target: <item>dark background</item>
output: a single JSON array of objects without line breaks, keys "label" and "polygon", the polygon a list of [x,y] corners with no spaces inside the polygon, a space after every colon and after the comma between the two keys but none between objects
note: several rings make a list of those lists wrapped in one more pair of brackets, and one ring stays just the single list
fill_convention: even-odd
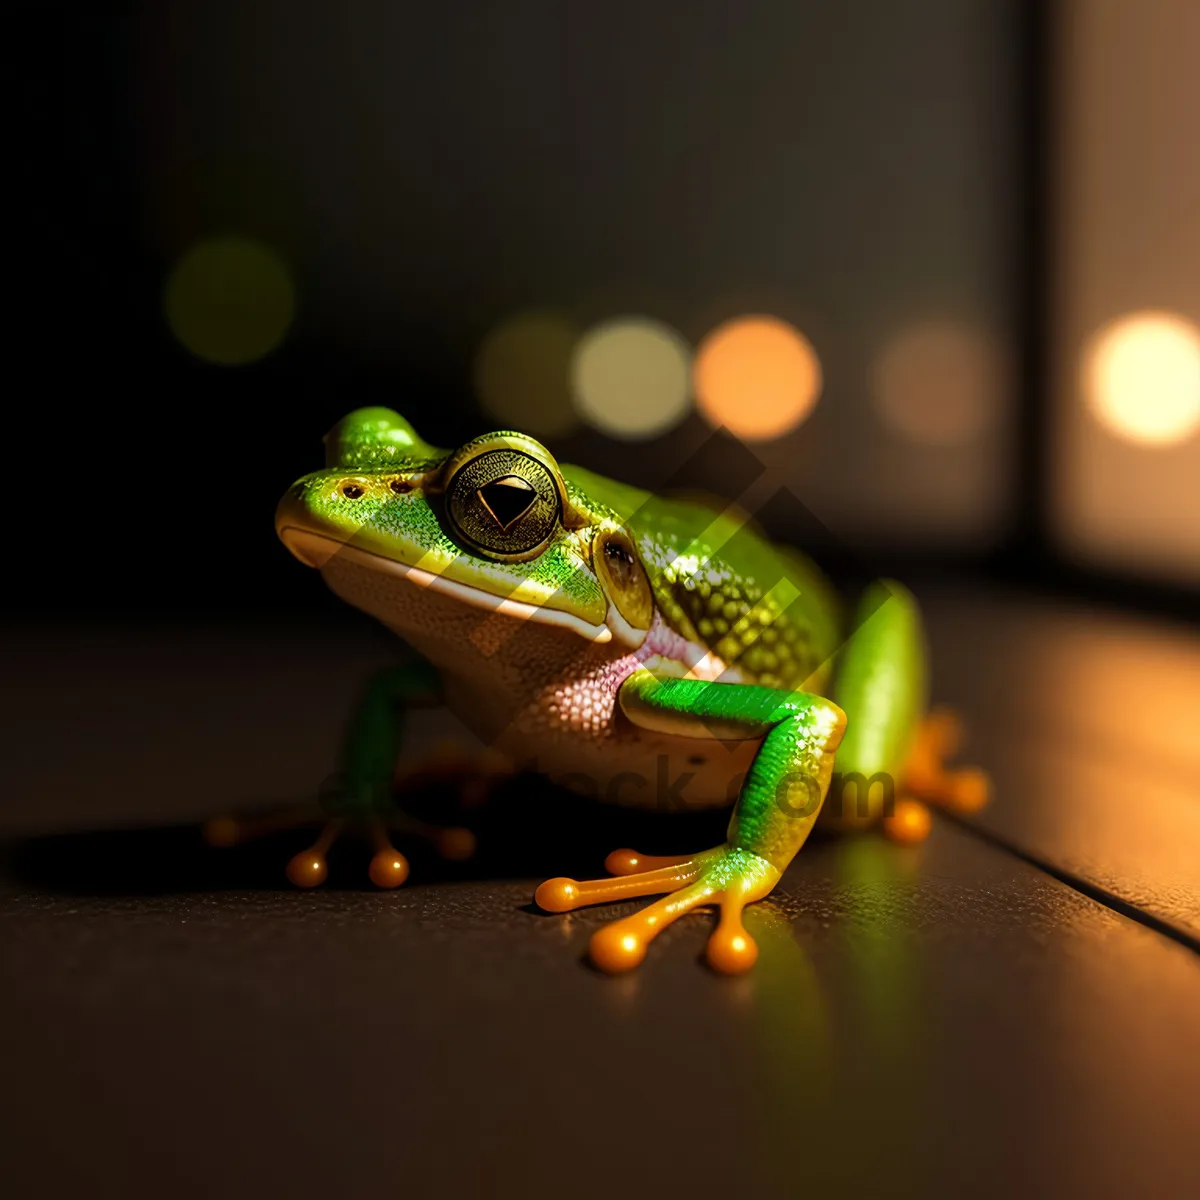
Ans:
[{"label": "dark background", "polygon": [[[1200,657],[1195,586],[1200,440],[1148,451],[1094,429],[1074,386],[1080,339],[1109,317],[1149,305],[1194,310],[1195,76],[1198,10],[1191,0],[877,0],[581,4],[163,3],[13,4],[5,14],[12,80],[6,186],[8,523],[0,704],[0,1159],[13,1195],[526,1195],[539,1185],[589,1195],[1196,1196],[1200,1101]],[[365,847],[338,844],[327,888],[301,893],[284,883],[283,866],[310,836],[295,830],[220,853],[201,844],[197,825],[212,814],[310,800],[336,760],[343,721],[366,677],[400,653],[394,639],[336,600],[275,541],[271,513],[288,483],[320,463],[322,434],[350,408],[388,403],[447,447],[497,424],[478,398],[472,362],[496,323],[528,309],[555,311],[581,327],[622,312],[655,315],[695,342],[726,317],[768,311],[797,325],[820,351],[826,389],[807,422],[752,452],[797,502],[759,514],[772,532],[815,550],[846,583],[885,570],[912,582],[929,620],[934,698],[963,712],[969,733],[962,757],[993,776],[993,803],[968,820],[937,813],[926,845],[815,836],[747,924],[762,948],[756,971],[732,981],[702,969],[706,915],[667,929],[638,973],[602,979],[583,960],[589,934],[631,904],[550,917],[529,905],[537,881],[564,871],[592,874],[617,843],[666,854],[719,839],[719,829],[584,807],[530,789],[482,815],[480,859],[448,867],[412,838],[413,877],[395,893],[365,886]],[[178,343],[164,315],[164,287],[190,246],[226,233],[261,241],[289,265],[297,316],[278,350],[244,367],[209,365]],[[898,438],[875,407],[873,365],[893,335],[933,318],[981,338],[996,369],[989,417],[974,437],[943,447]],[[580,431],[547,441],[558,456],[654,487],[673,478],[725,492],[737,455],[696,415],[649,443]],[[1089,455],[1103,441],[1088,484],[1163,534],[1154,570],[1062,501],[1064,448]],[[424,798],[435,820],[456,798],[436,786]],[[440,734],[414,722],[410,748],[424,753]]]},{"label": "dark background", "polygon": [[[229,5],[173,4],[69,6],[20,5],[16,44],[32,48],[17,80],[21,223],[9,251],[23,303],[12,353],[24,380],[9,429],[37,472],[35,519],[19,522],[14,553],[38,561],[36,588],[9,589],[10,610],[98,616],[330,611],[315,580],[300,575],[270,534],[273,505],[290,480],[320,463],[320,436],[348,409],[372,402],[399,407],[434,444],[452,445],[497,423],[478,407],[471,362],[486,332],[514,311],[548,307],[584,325],[613,314],[649,312],[696,341],[720,319],[768,311],[795,323],[819,346],[827,387],[813,417],[793,433],[754,451],[811,513],[828,550],[868,567],[963,566],[998,577],[1061,582],[1042,550],[1040,327],[1044,264],[1045,20],[1041,5],[932,0],[910,3],[640,5],[622,2],[581,10],[553,4],[420,6],[362,2],[331,9],[258,1]],[[230,368],[202,363],[174,340],[163,314],[163,288],[172,264],[198,240],[227,232],[258,239],[280,253],[295,278],[298,315],[281,348],[258,363]],[[869,366],[882,341],[909,322],[931,318],[954,320],[988,338],[1005,381],[989,427],[970,444],[946,449],[896,441],[871,414]],[[584,432],[547,441],[560,457],[656,487],[708,436],[698,416],[654,441],[629,445]],[[719,494],[729,487],[718,462],[693,481]],[[772,533],[811,541],[785,520]]]},{"label": "dark background", "polygon": [[[555,4],[406,6],[363,0],[331,10],[259,0],[232,6],[177,1],[150,5],[18,5],[13,45],[30,49],[18,63],[9,271],[19,309],[10,351],[21,383],[10,403],[9,434],[38,472],[35,519],[19,521],[12,552],[38,561],[38,585],[8,590],[9,611],[220,616],[333,609],[272,540],[269,514],[287,482],[319,463],[319,437],[348,409],[370,402],[399,407],[434,444],[451,445],[498,423],[479,407],[472,362],[486,333],[514,312],[550,309],[583,327],[615,314],[650,313],[695,341],[723,318],[766,311],[792,321],[817,344],[827,382],[816,412],[795,432],[753,450],[813,517],[805,527],[765,514],[772,532],[825,554],[831,568],[952,571],[1191,615],[1196,595],[1181,579],[1063,553],[1053,537],[1053,359],[1061,65],[1075,34],[1050,5],[995,0],[776,4],[607,5],[578,12]],[[232,369],[202,362],[178,344],[163,315],[163,290],[172,265],[197,241],[226,233],[257,239],[282,256],[295,282],[298,314],[281,347],[260,361]],[[986,428],[966,445],[924,446],[891,435],[871,411],[871,362],[891,334],[932,318],[983,337],[999,382]],[[546,440],[557,455],[655,488],[689,460],[708,432],[697,416],[649,443],[619,443],[587,431]],[[730,490],[719,463],[689,481],[718,493]],[[70,530],[70,554],[47,547],[47,528]]]}]

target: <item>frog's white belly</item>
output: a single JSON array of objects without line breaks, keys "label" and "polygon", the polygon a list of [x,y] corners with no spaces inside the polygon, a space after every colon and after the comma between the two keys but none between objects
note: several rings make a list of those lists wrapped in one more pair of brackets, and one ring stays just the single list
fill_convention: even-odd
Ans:
[{"label": "frog's white belly", "polygon": [[706,737],[682,737],[641,729],[624,716],[607,681],[583,679],[566,685],[550,686],[540,691],[525,706],[508,711],[502,728],[495,727],[496,699],[462,684],[450,687],[450,706],[483,741],[520,769],[532,770],[571,790],[605,803],[666,811],[732,806],[760,743],[758,738],[730,743]]},{"label": "frog's white belly", "polygon": [[729,744],[707,737],[673,736],[638,728],[620,710],[616,699],[622,681],[642,666],[700,678],[741,678],[702,647],[686,641],[656,618],[642,646],[625,652],[613,643],[591,644],[567,628],[479,612],[454,598],[420,588],[401,576],[373,569],[353,555],[336,555],[321,569],[332,590],[393,628],[441,671],[450,709],[486,747],[571,789],[615,804],[668,810],[732,805],[758,745],[758,739]]},{"label": "frog's white belly", "polygon": [[738,743],[735,750],[714,740],[672,738],[638,732],[637,736],[624,738],[611,746],[592,741],[571,744],[543,737],[527,740],[526,749],[535,768],[556,783],[606,803],[665,811],[682,811],[734,804],[758,743]]}]

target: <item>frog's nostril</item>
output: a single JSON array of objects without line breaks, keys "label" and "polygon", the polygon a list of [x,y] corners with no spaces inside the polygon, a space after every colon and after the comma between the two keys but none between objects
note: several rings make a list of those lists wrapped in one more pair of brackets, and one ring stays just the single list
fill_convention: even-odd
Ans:
[{"label": "frog's nostril", "polygon": [[400,479],[395,479],[390,482],[390,488],[392,492],[399,495],[403,495],[412,491],[413,486],[410,482]]},{"label": "frog's nostril", "polygon": [[347,499],[356,500],[360,498],[364,495],[364,489],[360,486],[356,484],[345,484],[341,489],[342,493]]}]

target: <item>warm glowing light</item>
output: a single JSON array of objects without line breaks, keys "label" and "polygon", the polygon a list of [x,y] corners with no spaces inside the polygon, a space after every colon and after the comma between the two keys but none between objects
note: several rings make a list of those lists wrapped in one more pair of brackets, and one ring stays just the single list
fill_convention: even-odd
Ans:
[{"label": "warm glowing light", "polygon": [[815,351],[806,338],[786,322],[772,316],[747,316],[728,321],[707,335],[699,347],[694,366],[694,386],[698,405],[713,425],[723,425],[740,438],[759,440],[777,437],[798,426],[809,415],[822,390],[822,371]]},{"label": "warm glowing light", "polygon": [[242,365],[261,359],[280,345],[295,315],[295,296],[289,270],[276,253],[264,245],[239,237],[218,237],[196,244],[177,262],[167,281],[164,298],[166,320],[177,339],[195,356],[221,365]]},{"label": "warm glowing light", "polygon": [[624,317],[611,320],[592,328],[576,346],[571,366],[572,397],[578,412],[589,424],[603,432],[623,439],[647,439],[672,427],[686,415],[690,404],[690,346],[681,334],[663,323],[644,317]]},{"label": "warm glowing light", "polygon": [[480,346],[475,365],[475,381],[481,404],[502,426],[541,436],[557,436],[570,430],[577,419],[571,403],[569,385],[571,354],[580,334],[576,326],[564,317],[550,312],[533,312],[512,316],[489,333]]},{"label": "warm glowing light", "polygon": [[743,936],[737,935],[731,941],[731,945],[734,950],[740,953],[746,949],[746,940]]},{"label": "warm glowing light", "polygon": [[632,952],[637,949],[638,943],[635,936],[627,934],[622,937],[621,942],[622,948],[628,952]]},{"label": "warm glowing light", "polygon": [[874,370],[873,387],[877,408],[884,421],[896,432],[910,441],[933,446],[961,446],[977,438],[994,420],[1004,400],[1006,381],[996,345],[972,329],[948,323],[932,322],[904,331],[886,346]]},{"label": "warm glowing light", "polygon": [[1083,391],[1094,417],[1111,432],[1134,443],[1163,446],[1180,442],[1200,428],[1200,328],[1182,316],[1167,312],[1140,312],[1119,319],[1100,330],[1088,345],[1083,362]]}]

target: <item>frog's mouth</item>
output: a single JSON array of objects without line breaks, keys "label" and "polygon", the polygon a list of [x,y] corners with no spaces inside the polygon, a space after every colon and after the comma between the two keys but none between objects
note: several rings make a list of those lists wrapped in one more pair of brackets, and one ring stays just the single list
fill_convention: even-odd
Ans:
[{"label": "frog's mouth", "polygon": [[518,619],[569,629],[590,641],[600,644],[609,642],[614,635],[607,624],[593,624],[576,614],[498,595],[423,568],[402,563],[332,537],[294,526],[284,526],[278,529],[279,537],[290,552],[306,565],[323,571],[335,556],[340,560],[355,563],[373,571],[399,578],[431,592],[448,596],[477,609]]}]

